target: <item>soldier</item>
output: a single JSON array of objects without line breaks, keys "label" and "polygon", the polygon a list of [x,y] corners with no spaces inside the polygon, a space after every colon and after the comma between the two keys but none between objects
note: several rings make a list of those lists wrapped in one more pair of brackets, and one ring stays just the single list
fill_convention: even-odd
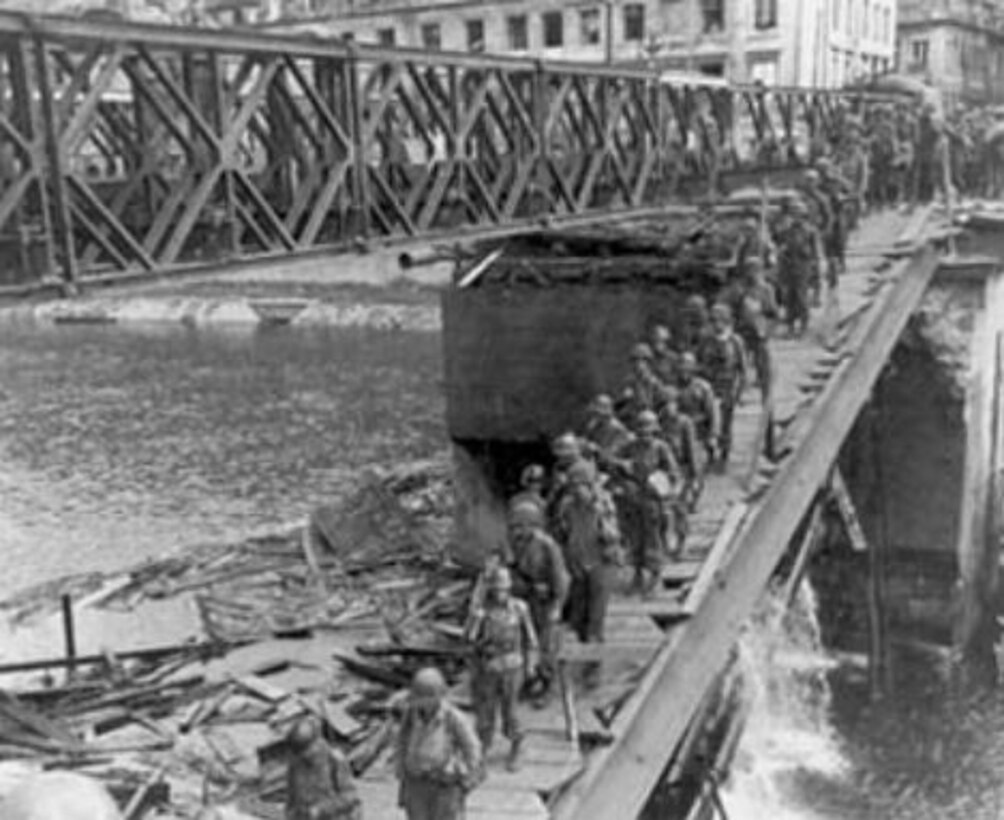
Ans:
[{"label": "soldier", "polygon": [[766,281],[760,260],[750,260],[743,274],[728,290],[725,297],[733,312],[736,331],[743,341],[752,360],[764,400],[770,391],[772,373],[770,353],[768,345],[770,321],[779,315],[773,287]]},{"label": "soldier", "polygon": [[783,226],[779,238],[779,272],[778,279],[782,303],[790,336],[801,336],[807,329],[809,318],[809,293],[811,280],[819,262],[819,245],[817,231],[809,219],[808,209],[800,202],[796,201],[790,205],[790,217]]},{"label": "soldier", "polygon": [[471,691],[475,710],[477,732],[484,755],[490,749],[494,735],[496,712],[500,713],[502,733],[511,743],[505,767],[514,772],[519,765],[523,736],[517,713],[518,696],[524,679],[533,675],[538,664],[538,644],[529,609],[525,602],[511,596],[512,580],[508,568],[496,567],[488,574],[485,585],[487,592],[482,607],[473,612],[465,632],[467,640],[473,650]]},{"label": "soldier", "polygon": [[685,300],[681,315],[681,326],[679,336],[680,349],[684,354],[688,351],[696,352],[706,335],[710,334],[710,323],[708,313],[707,303],[704,297],[698,294],[693,294]]},{"label": "soldier", "polygon": [[524,502],[536,503],[543,514],[546,510],[547,503],[544,490],[546,482],[546,474],[544,468],[537,464],[530,464],[522,470],[520,476],[520,490],[509,499],[509,506],[513,507]]},{"label": "soldier", "polygon": [[[825,259],[830,236],[835,229],[835,216],[829,197],[821,188],[819,172],[814,169],[809,169],[804,173],[801,194],[808,210],[808,215],[816,230],[816,240],[818,244],[818,255],[820,260]],[[809,286],[813,305],[818,306],[821,302],[822,266],[821,264],[809,270]]]},{"label": "soldier", "polygon": [[718,454],[722,467],[727,463],[731,450],[734,409],[740,401],[746,383],[747,357],[745,346],[741,338],[734,331],[732,313],[728,306],[722,303],[717,303],[712,307],[711,316],[714,334],[706,339],[699,353],[699,360],[718,401],[720,416]]},{"label": "soldier", "polygon": [[631,433],[616,416],[611,398],[605,394],[595,396],[589,407],[587,422],[582,436],[591,446],[598,464],[602,467],[609,458],[631,438]]},{"label": "soldier", "polygon": [[668,328],[663,325],[654,325],[650,331],[649,344],[653,354],[652,369],[655,375],[663,385],[674,384],[678,377],[679,354],[671,347],[672,337]]},{"label": "soldier", "polygon": [[681,357],[681,375],[679,385],[679,405],[682,412],[693,420],[698,437],[705,449],[707,461],[712,463],[716,460],[720,426],[718,402],[710,384],[699,375],[699,366],[695,354],[687,352]]},{"label": "soldier", "polygon": [[692,419],[681,411],[679,401],[679,390],[670,387],[665,393],[659,411],[659,419],[663,438],[670,446],[681,470],[684,482],[680,497],[679,514],[677,522],[678,548],[682,548],[687,531],[686,524],[686,514],[694,510],[703,488],[704,480],[704,466],[699,451],[696,427]]},{"label": "soldier", "polygon": [[479,782],[483,771],[482,754],[479,742],[466,717],[452,704],[446,700],[446,683],[438,669],[430,667],[416,671],[398,736],[397,767],[399,782],[399,804],[404,810],[408,820],[463,820],[467,795]]},{"label": "soldier", "polygon": [[348,762],[342,754],[328,745],[322,736],[317,720],[310,716],[299,719],[290,731],[287,740],[290,757],[287,772],[287,791],[286,820],[362,820],[361,804]]},{"label": "soldier", "polygon": [[668,444],[659,438],[659,423],[654,411],[643,411],[637,418],[636,438],[619,453],[620,471],[629,482],[629,490],[625,499],[628,511],[629,531],[626,535],[634,571],[634,586],[647,596],[653,592],[660,580],[663,562],[668,552],[668,533],[672,531],[672,508],[681,486],[681,472]]},{"label": "soldier", "polygon": [[653,408],[660,383],[653,369],[654,355],[650,346],[645,343],[637,343],[630,352],[631,369],[625,385],[621,392],[618,403],[618,410],[622,418],[633,418],[640,411]]},{"label": "soldier", "polygon": [[[610,595],[616,582],[617,570],[623,564],[617,515],[611,497],[600,485],[591,466],[582,462],[569,472],[570,490],[563,498],[557,513],[556,535],[563,548],[571,578],[571,584],[567,609],[568,620],[581,642],[603,642],[605,618]],[[599,664],[591,664],[586,669],[587,682],[594,685],[599,674]]]},{"label": "soldier", "polygon": [[550,486],[546,499],[546,515],[545,520],[549,521],[559,498],[566,486],[566,474],[569,467],[579,461],[585,459],[582,444],[574,434],[569,431],[556,437],[552,443],[552,454],[554,458]]},{"label": "soldier", "polygon": [[560,646],[560,619],[567,597],[569,585],[568,571],[560,548],[543,529],[543,519],[536,505],[525,502],[510,509],[508,521],[510,547],[513,558],[512,569],[516,595],[527,602],[540,649],[539,677],[541,681],[540,705],[546,702],[555,673],[557,656]]},{"label": "soldier", "polygon": [[830,288],[836,288],[839,276],[846,268],[846,247],[849,215],[847,204],[851,198],[851,184],[836,168],[828,158],[822,158],[817,162],[820,184],[820,189],[829,200],[832,216],[830,228],[824,238],[824,246],[827,258],[827,283]]}]

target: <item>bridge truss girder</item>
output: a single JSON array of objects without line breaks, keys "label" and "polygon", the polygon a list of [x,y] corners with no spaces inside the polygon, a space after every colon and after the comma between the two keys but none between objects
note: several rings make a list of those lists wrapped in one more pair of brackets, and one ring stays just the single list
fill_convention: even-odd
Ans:
[{"label": "bridge truss girder", "polygon": [[668,84],[649,72],[603,66],[368,47],[337,41],[0,14],[0,269],[0,286],[56,280],[70,282],[164,273],[215,260],[241,260],[381,241],[517,226],[547,218],[636,210],[666,201],[688,183],[712,172],[787,168],[806,164],[813,149],[832,140],[843,112],[868,102],[830,92]]}]

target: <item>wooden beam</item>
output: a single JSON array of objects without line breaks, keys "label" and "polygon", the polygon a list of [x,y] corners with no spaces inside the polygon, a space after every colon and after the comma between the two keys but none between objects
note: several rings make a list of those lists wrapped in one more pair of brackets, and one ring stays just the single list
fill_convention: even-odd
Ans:
[{"label": "wooden beam", "polygon": [[638,815],[672,756],[705,692],[728,660],[735,641],[758,604],[805,511],[828,476],[842,444],[910,317],[919,303],[938,264],[934,251],[927,247],[900,265],[894,284],[881,295],[863,320],[868,324],[857,355],[838,370],[825,392],[810,410],[812,435],[799,441],[784,470],[750,514],[750,522],[721,572],[716,594],[708,595],[687,623],[672,632],[637,689],[616,719],[614,743],[592,755],[584,773],[557,802],[552,816],[557,820],[597,820]]},{"label": "wooden beam", "polygon": [[860,523],[855,506],[839,468],[834,468],[829,488],[836,505],[853,550],[857,552],[865,552],[868,548],[868,542]]}]

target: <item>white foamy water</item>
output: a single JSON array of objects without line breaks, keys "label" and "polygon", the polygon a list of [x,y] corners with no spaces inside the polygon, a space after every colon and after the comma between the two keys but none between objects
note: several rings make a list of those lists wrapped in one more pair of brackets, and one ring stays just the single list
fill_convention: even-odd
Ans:
[{"label": "white foamy water", "polygon": [[814,591],[804,582],[791,609],[786,613],[778,596],[768,600],[748,628],[740,644],[740,657],[750,708],[747,726],[722,796],[730,820],[822,820],[826,815],[817,813],[801,799],[793,785],[805,773],[837,782],[848,774],[849,766],[830,722],[830,689],[825,675],[836,663],[822,648]]}]

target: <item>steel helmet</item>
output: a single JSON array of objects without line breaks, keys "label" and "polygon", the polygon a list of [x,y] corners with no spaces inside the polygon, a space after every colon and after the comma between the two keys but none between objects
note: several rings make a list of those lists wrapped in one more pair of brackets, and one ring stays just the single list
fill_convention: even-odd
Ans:
[{"label": "steel helmet", "polygon": [[652,433],[659,431],[659,423],[655,413],[649,410],[645,410],[640,412],[637,418],[637,427],[639,432]]},{"label": "steel helmet", "polygon": [[580,453],[580,448],[578,442],[573,433],[564,433],[555,439],[552,446],[552,450],[555,457],[560,458],[570,458],[577,457]]},{"label": "steel helmet", "polygon": [[489,574],[487,580],[489,588],[495,590],[510,590],[512,587],[512,577],[510,572],[507,568],[499,566],[493,569]]},{"label": "steel helmet", "polygon": [[545,482],[545,472],[543,466],[536,464],[531,464],[524,468],[520,475],[520,485],[524,488],[532,484]]},{"label": "steel helmet", "polygon": [[417,671],[412,679],[411,694],[416,697],[432,697],[441,698],[445,693],[447,688],[445,680],[441,672],[435,667],[425,667]]},{"label": "steel helmet", "polygon": [[636,343],[631,350],[631,358],[635,360],[644,360],[651,361],[654,357],[653,351],[649,345],[645,343]]},{"label": "steel helmet", "polygon": [[570,485],[581,484],[593,484],[596,479],[596,473],[594,467],[590,462],[583,460],[579,460],[574,463],[567,469],[566,474],[567,481]]},{"label": "steel helmet", "polygon": [[593,400],[590,405],[590,410],[598,415],[606,417],[612,416],[614,412],[614,407],[613,402],[610,396],[606,394],[598,394]]},{"label": "steel helmet", "polygon": [[519,501],[511,506],[508,513],[508,519],[511,524],[521,524],[533,527],[540,527],[543,523],[543,516],[539,505],[531,501]]}]

